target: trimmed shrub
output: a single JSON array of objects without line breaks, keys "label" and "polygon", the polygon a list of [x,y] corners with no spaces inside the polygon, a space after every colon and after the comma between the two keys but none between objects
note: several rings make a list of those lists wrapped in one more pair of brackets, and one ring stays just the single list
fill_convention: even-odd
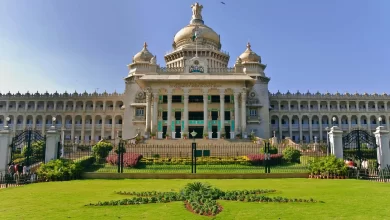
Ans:
[{"label": "trimmed shrub", "polygon": [[38,168],[37,173],[39,178],[44,181],[64,181],[73,179],[77,179],[81,177],[82,169],[80,163],[75,163],[74,161],[67,159],[58,159],[56,160],[52,160],[45,164],[43,164]]},{"label": "trimmed shrub", "polygon": [[326,176],[333,175],[344,176],[346,173],[348,168],[344,161],[342,159],[338,159],[333,155],[329,156],[317,158],[309,162],[308,169],[312,175],[321,175]]},{"label": "trimmed shrub", "polygon": [[[123,156],[123,162],[125,167],[129,167],[133,168],[138,166],[141,159],[142,159],[142,155],[141,154],[131,153],[124,153]],[[118,165],[118,155],[110,155],[110,156],[106,158],[107,163],[111,164],[112,165]]]},{"label": "trimmed shrub", "polygon": [[300,157],[301,155],[300,151],[295,149],[291,147],[288,147],[284,149],[282,153],[283,155],[284,160],[288,162],[289,163],[299,163],[300,161]]},{"label": "trimmed shrub", "polygon": [[[264,165],[265,154],[252,154],[247,156],[251,164],[252,165],[259,166]],[[282,164],[283,155],[281,154],[272,154],[271,153],[270,158],[271,156],[270,165],[278,165]]]},{"label": "trimmed shrub", "polygon": [[95,158],[91,156],[86,156],[79,158],[78,161],[75,162],[78,163],[83,170],[91,166],[95,162]]},{"label": "trimmed shrub", "polygon": [[[197,157],[197,165],[247,165],[251,165],[250,161],[249,161],[248,157],[244,156],[239,156],[237,157]],[[141,160],[141,164],[146,165],[190,165],[191,163],[191,158],[187,157],[174,157],[162,158],[148,157],[146,158],[142,158]]]},{"label": "trimmed shrub", "polygon": [[92,151],[94,156],[95,157],[97,162],[98,162],[102,159],[106,158],[111,150],[113,149],[113,145],[112,144],[107,142],[102,141],[100,142],[99,142],[95,145],[92,147]]}]

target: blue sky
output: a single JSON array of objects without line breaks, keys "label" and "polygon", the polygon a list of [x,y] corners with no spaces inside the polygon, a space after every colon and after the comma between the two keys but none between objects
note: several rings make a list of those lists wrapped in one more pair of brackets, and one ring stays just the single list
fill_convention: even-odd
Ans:
[{"label": "blue sky", "polygon": [[[165,66],[163,55],[172,49],[173,35],[183,27],[188,24],[191,18],[191,5],[195,1],[183,0],[150,1],[122,0],[109,1],[103,0],[0,0],[0,92],[46,92],[64,91],[93,92],[98,88],[98,92],[124,92],[124,77],[128,75],[127,64],[131,63],[132,56],[141,50],[144,40],[148,43],[150,51],[157,56],[157,61],[161,66]],[[301,0],[223,0],[226,4],[221,4],[219,0],[205,0],[198,2],[204,5],[203,16],[205,23],[221,35],[222,49],[230,54],[230,66],[233,66],[235,59],[244,51],[247,40],[251,42],[253,50],[262,56],[263,63],[267,64],[266,74],[271,78],[269,88],[271,92],[301,91],[341,93],[347,92],[390,93],[390,72],[386,64],[390,63],[390,0],[329,0],[325,1]]]}]

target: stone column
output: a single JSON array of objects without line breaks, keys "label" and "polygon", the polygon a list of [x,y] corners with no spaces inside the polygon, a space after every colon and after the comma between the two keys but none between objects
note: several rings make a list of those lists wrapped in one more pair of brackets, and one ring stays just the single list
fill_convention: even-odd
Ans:
[{"label": "stone column", "polygon": [[235,129],[235,134],[238,134],[239,132],[239,126],[240,128],[239,119],[239,92],[234,92],[234,107]]},{"label": "stone column", "polygon": [[246,125],[247,120],[246,119],[246,91],[243,91],[241,94],[241,123],[242,135],[243,133],[242,137],[247,136]]},{"label": "stone column", "polygon": [[181,132],[186,132],[188,136],[188,103],[189,95],[189,91],[188,89],[184,89],[183,98],[184,96],[184,113],[183,117],[184,121],[184,131]]},{"label": "stone column", "polygon": [[81,130],[81,143],[84,144],[85,144],[85,129],[86,119],[85,115],[83,115],[81,121],[82,119],[81,123],[82,123],[81,127],[82,125]]},{"label": "stone column", "polygon": [[[203,115],[204,119],[203,119],[204,121],[204,128],[203,132],[204,134],[208,134],[208,90],[206,89],[204,90],[203,91],[203,105],[204,117]],[[210,139],[212,138],[210,137],[209,137]]]},{"label": "stone column", "polygon": [[151,131],[151,93],[147,91],[146,94],[146,119],[145,134],[149,135]]},{"label": "stone column", "polygon": [[153,107],[152,124],[152,133],[156,133],[154,134],[157,135],[158,129],[157,130],[158,112],[158,105],[159,95],[157,91],[154,91],[153,94]]},{"label": "stone column", "polygon": [[50,160],[57,159],[58,151],[58,147],[57,147],[60,140],[60,133],[53,127],[47,131],[46,136],[46,140],[45,159],[45,163],[49,162]]},{"label": "stone column", "polygon": [[95,135],[95,118],[93,114],[92,116],[91,131],[91,142],[94,144],[96,140]]},{"label": "stone column", "polygon": [[225,91],[226,90],[222,89],[220,91],[220,121],[221,125],[220,130],[220,134],[225,134]]},{"label": "stone column", "polygon": [[166,133],[170,135],[172,135],[172,128],[171,130],[172,124],[172,91],[170,90],[168,90],[167,97],[167,102],[168,100],[167,107],[167,131]]},{"label": "stone column", "polygon": [[[9,147],[11,143],[11,133],[12,133],[8,128],[8,126],[5,126],[5,129],[0,131],[0,172],[2,172],[7,171],[8,167],[8,163],[10,162],[10,147]],[[3,122],[6,123],[8,122]]]},{"label": "stone column", "polygon": [[337,158],[342,159],[343,159],[343,154],[342,135],[342,131],[339,127],[335,126],[333,126],[330,131],[329,134],[329,138],[331,150],[331,154],[336,156]]},{"label": "stone column", "polygon": [[381,169],[383,169],[390,165],[390,157],[389,138],[389,131],[384,129],[386,128],[383,126],[378,126],[375,131],[374,134],[376,138],[376,142],[378,146],[377,151],[377,159]]}]

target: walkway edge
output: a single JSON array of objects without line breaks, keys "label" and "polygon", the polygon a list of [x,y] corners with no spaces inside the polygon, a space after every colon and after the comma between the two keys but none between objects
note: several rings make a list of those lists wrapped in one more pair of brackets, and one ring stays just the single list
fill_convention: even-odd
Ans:
[{"label": "walkway edge", "polygon": [[258,174],[160,174],[162,173],[157,174],[147,173],[149,174],[139,173],[102,173],[88,172],[83,174],[83,179],[256,179],[279,178],[309,178],[309,173],[274,173],[264,174],[266,173]]}]

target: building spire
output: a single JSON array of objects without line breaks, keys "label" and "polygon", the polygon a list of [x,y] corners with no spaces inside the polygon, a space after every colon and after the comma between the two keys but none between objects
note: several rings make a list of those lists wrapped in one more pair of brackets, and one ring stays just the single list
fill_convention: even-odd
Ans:
[{"label": "building spire", "polygon": [[146,42],[144,42],[143,49],[147,49],[147,45],[148,46]]}]

